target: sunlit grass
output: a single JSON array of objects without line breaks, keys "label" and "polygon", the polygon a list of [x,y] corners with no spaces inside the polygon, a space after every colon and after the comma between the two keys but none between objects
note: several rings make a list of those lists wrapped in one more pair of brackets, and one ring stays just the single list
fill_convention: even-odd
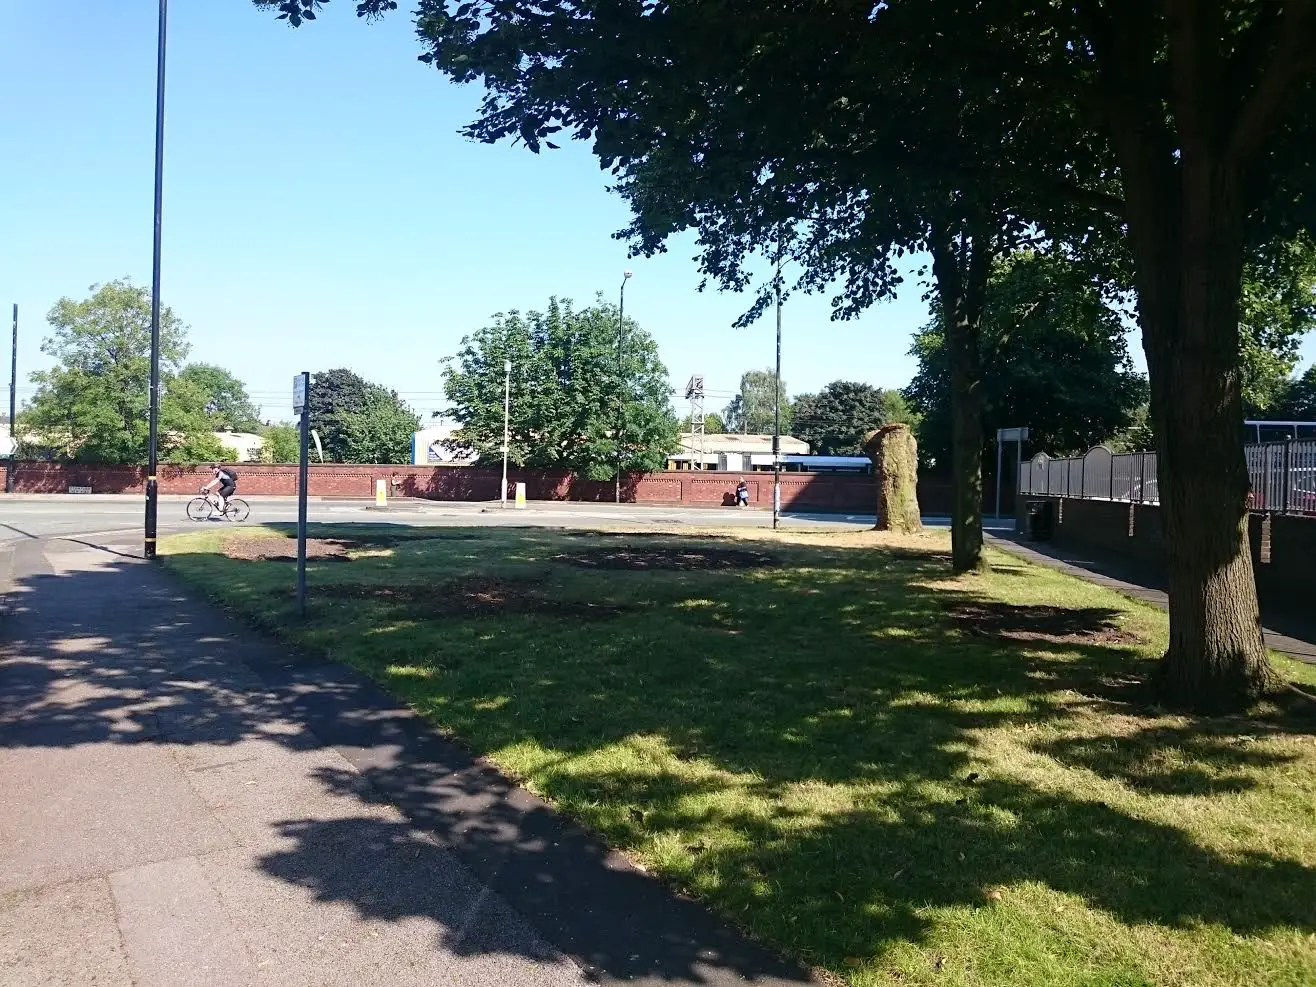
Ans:
[{"label": "sunlit grass", "polygon": [[[995,553],[986,576],[949,578],[942,536],[896,539],[870,534],[739,532],[729,536],[576,534],[535,529],[412,529],[410,538],[352,549],[355,561],[312,564],[310,621],[293,619],[291,564],[227,560],[218,533],[185,536],[167,543],[169,566],[277,634],[365,670],[563,811],[592,826],[643,866],[705,900],[769,942],[857,985],[1223,985],[1316,983],[1316,744],[1311,711],[1301,699],[1229,721],[1196,721],[1152,708],[1142,684],[1167,639],[1164,614],[1098,587]],[[702,551],[767,554],[769,564],[723,569],[601,568],[595,563]],[[334,587],[429,587],[428,594],[344,600]],[[1312,685],[1314,669],[1284,660],[1284,674]]]}]

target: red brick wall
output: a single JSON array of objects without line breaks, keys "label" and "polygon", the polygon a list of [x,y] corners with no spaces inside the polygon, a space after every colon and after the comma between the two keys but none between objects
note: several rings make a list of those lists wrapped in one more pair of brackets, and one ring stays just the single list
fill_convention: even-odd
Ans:
[{"label": "red brick wall", "polygon": [[[377,479],[391,480],[394,496],[461,501],[498,499],[501,475],[499,471],[447,467],[377,466],[334,465],[311,465],[308,492],[313,496],[372,497]],[[624,476],[621,496],[625,502],[708,505],[726,503],[742,475],[748,483],[752,505],[771,507],[772,475],[763,473],[704,473],[691,471]],[[90,486],[94,493],[143,494],[145,487],[145,469],[136,467],[84,466],[73,464],[27,463],[16,468],[16,493],[65,493],[70,486]],[[851,511],[872,511],[876,497],[871,476],[821,474],[783,474],[782,505]],[[516,470],[509,471],[509,496],[518,481],[525,482],[529,499],[611,502],[615,497],[613,481],[588,481],[565,472]],[[296,495],[299,474],[296,466],[237,465],[241,492],[250,495]],[[158,475],[161,494],[193,493],[210,478],[204,468],[161,466]]]},{"label": "red brick wall", "polygon": [[[311,465],[309,491],[312,496],[372,497],[376,479],[396,479],[393,495],[455,501],[497,500],[501,471],[449,467],[379,466]],[[656,504],[714,505],[726,502],[742,475],[749,484],[751,505],[771,508],[772,474],[763,472],[735,473],[681,471],[629,476],[623,480],[623,501]],[[21,462],[16,471],[16,493],[66,493],[69,486],[90,486],[95,493],[144,494],[145,472],[143,468]],[[874,511],[876,496],[873,478],[865,475],[785,473],[782,478],[783,507],[858,512]],[[517,481],[526,482],[528,499],[610,502],[614,499],[614,482],[584,480],[562,471],[516,470],[509,471],[509,497]],[[238,464],[241,491],[252,496],[297,494],[297,467]],[[209,476],[196,467],[161,466],[158,476],[162,494],[193,493]],[[951,494],[949,481],[936,475],[919,479],[919,502],[924,514],[950,514]],[[989,479],[984,499],[986,511],[994,510],[994,496]],[[0,466],[0,485],[3,489],[4,468]]]}]

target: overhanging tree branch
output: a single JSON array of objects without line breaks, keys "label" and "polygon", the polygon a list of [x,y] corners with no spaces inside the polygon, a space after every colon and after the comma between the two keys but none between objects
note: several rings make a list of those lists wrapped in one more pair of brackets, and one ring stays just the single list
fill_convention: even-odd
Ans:
[{"label": "overhanging tree branch", "polygon": [[[1302,84],[1316,72],[1316,58],[1311,57],[1311,48],[1316,45],[1316,0],[1287,0],[1275,52],[1252,93],[1242,107],[1230,137],[1227,155],[1230,162],[1237,167],[1244,168],[1254,159],[1261,146],[1293,104]],[[1261,30],[1255,24],[1251,30]]]}]

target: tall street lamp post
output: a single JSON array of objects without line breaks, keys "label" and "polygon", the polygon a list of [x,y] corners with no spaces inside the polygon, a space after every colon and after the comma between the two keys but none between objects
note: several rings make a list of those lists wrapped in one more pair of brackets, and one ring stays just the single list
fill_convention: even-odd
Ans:
[{"label": "tall street lamp post", "polygon": [[160,379],[160,292],[164,115],[167,21],[167,0],[159,0],[156,107],[154,194],[154,219],[151,320],[150,386],[149,399],[149,441],[145,513],[144,556],[148,559],[155,559],[158,509],[158,438]]},{"label": "tall street lamp post", "polygon": [[618,397],[616,431],[615,437],[616,447],[616,463],[615,502],[620,504],[621,486],[622,451],[624,412],[623,359],[624,311],[624,294],[627,281],[632,277],[632,271],[626,270],[623,275],[619,298],[619,315],[617,337],[617,381]]},{"label": "tall street lamp post", "polygon": [[502,480],[500,499],[500,506],[505,510],[507,499],[508,465],[510,433],[510,374],[512,366],[511,360],[505,360],[504,368],[505,372],[504,430],[502,451],[503,455]]},{"label": "tall street lamp post", "polygon": [[781,456],[780,441],[781,437],[782,365],[782,304],[781,281],[781,248],[779,243],[777,255],[775,285],[776,321],[776,348],[774,412],[773,457],[773,530],[779,527],[781,499]]}]

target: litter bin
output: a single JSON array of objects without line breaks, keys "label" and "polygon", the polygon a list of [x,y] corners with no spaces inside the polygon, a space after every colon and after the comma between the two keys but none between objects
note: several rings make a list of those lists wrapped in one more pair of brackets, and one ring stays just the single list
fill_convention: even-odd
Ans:
[{"label": "litter bin", "polygon": [[1050,539],[1052,534],[1052,504],[1048,499],[1039,501],[1030,501],[1026,502],[1025,527],[1025,536],[1028,540],[1037,541],[1045,541]]}]

